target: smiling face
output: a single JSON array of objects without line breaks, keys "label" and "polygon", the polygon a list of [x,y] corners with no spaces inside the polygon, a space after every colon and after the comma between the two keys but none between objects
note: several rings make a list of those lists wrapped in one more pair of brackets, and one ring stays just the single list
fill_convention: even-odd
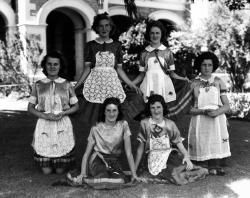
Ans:
[{"label": "smiling face", "polygon": [[112,123],[116,122],[116,121],[118,117],[119,111],[117,105],[113,104],[110,104],[106,106],[105,111],[105,122],[108,123]]},{"label": "smiling face", "polygon": [[202,63],[201,64],[201,72],[202,76],[207,77],[207,78],[211,77],[211,75],[213,71],[213,61],[210,59],[204,59]]},{"label": "smiling face", "polygon": [[56,58],[48,57],[46,63],[45,67],[48,75],[48,78],[55,78],[53,79],[57,78],[60,70],[60,59]]},{"label": "smiling face", "polygon": [[161,42],[162,33],[160,28],[158,27],[153,26],[150,30],[149,35],[151,43],[155,45],[160,44]]},{"label": "smiling face", "polygon": [[159,102],[155,102],[154,104],[150,104],[150,111],[152,118],[156,120],[160,120],[163,119],[163,112],[164,110],[162,104]]},{"label": "smiling face", "polygon": [[109,38],[109,36],[111,29],[110,21],[106,19],[102,19],[104,20],[100,20],[98,25],[96,29],[100,37],[105,38]]}]

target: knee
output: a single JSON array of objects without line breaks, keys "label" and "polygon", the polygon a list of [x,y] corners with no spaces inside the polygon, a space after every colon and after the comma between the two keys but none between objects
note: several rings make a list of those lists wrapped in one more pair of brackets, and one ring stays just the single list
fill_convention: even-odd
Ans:
[{"label": "knee", "polygon": [[52,168],[48,167],[40,169],[42,170],[43,174],[48,175],[52,173]]},{"label": "knee", "polygon": [[63,168],[56,168],[55,170],[56,174],[63,174],[65,171],[65,169]]}]

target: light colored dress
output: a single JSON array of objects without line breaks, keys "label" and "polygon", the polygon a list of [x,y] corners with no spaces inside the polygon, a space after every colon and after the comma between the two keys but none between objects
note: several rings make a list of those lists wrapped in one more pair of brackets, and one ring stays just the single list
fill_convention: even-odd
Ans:
[{"label": "light colored dress", "polygon": [[[147,102],[147,98],[152,94],[158,94],[163,96],[165,100],[165,102],[169,102],[177,100],[176,99],[176,95],[175,91],[174,86],[170,77],[166,74],[164,72],[160,65],[160,64],[156,57],[155,52],[156,49],[150,46],[147,46],[143,52],[141,56],[140,66],[139,70],[142,72],[146,72],[145,76],[140,86],[141,91],[142,91],[145,102]],[[171,52],[166,46],[162,45],[159,45],[161,46],[157,49],[158,51],[158,55],[159,59],[164,67],[166,67],[166,70],[170,71],[174,71],[175,69],[174,60],[173,56]]]},{"label": "light colored dress", "polygon": [[[39,118],[37,122],[34,134],[32,145],[36,153],[41,156],[53,158],[57,157],[61,157],[66,155],[71,152],[75,145],[75,141],[73,132],[73,128],[70,120],[68,116],[64,116],[58,121],[52,121]],[[70,108],[70,105],[76,104],[78,101],[75,95],[73,88],[69,82],[64,79],[60,77],[53,81],[47,78],[36,82],[33,88],[31,96],[29,100],[30,103],[36,105],[36,109],[41,112],[57,114]]]},{"label": "light colored dress", "polygon": [[[229,136],[227,128],[227,120],[225,114],[222,114],[214,118],[204,115],[198,115],[192,116],[190,123],[188,140],[189,144],[188,150],[191,160],[202,161],[212,159],[219,159],[231,156],[229,142]],[[221,95],[225,94],[227,89],[224,83],[217,77],[213,76],[207,81],[199,77],[193,82],[194,90],[194,106],[199,109],[218,109],[222,104],[220,97]]]},{"label": "light colored dress", "polygon": [[95,40],[96,41],[91,41],[87,44],[86,55],[86,62],[90,62],[94,65],[84,84],[83,93],[86,100],[92,103],[103,103],[106,98],[111,97],[115,97],[119,98],[122,103],[125,100],[126,96],[120,81],[117,73],[115,69],[117,64],[122,63],[122,57],[120,44],[110,39],[106,43]]},{"label": "light colored dress", "polygon": [[[181,185],[196,181],[196,180],[203,179],[208,173],[207,169],[202,168],[198,166],[194,166],[194,169],[190,171],[186,170],[186,165],[182,164],[183,156],[173,151],[172,145],[175,145],[179,143],[183,140],[177,127],[174,122],[168,119],[164,118],[163,123],[156,124],[151,118],[147,118],[141,121],[141,127],[137,139],[141,142],[145,142],[145,152],[147,155],[147,166],[148,172],[145,170],[143,170],[142,176],[146,175],[146,179],[150,181],[159,181],[163,182],[165,180],[169,181],[178,185]],[[142,162],[140,166],[145,166]]]}]

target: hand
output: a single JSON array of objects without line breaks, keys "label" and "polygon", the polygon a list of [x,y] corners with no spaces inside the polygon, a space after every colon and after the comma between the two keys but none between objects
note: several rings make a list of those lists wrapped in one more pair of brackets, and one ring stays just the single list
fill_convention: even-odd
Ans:
[{"label": "hand", "polygon": [[206,110],[206,115],[207,115],[213,118],[217,117],[219,114],[217,110]]},{"label": "hand", "polygon": [[130,88],[135,90],[137,94],[143,95],[142,94],[142,93],[139,87],[138,88],[135,84],[131,83],[132,84],[128,84],[128,85]]},{"label": "hand", "polygon": [[81,185],[83,182],[83,178],[86,178],[88,176],[81,174],[76,177],[71,177],[73,176],[69,173],[68,172],[67,177],[68,179],[74,183],[77,184]]},{"label": "hand", "polygon": [[147,182],[145,178],[142,178],[137,176],[133,176],[131,179],[131,183],[133,183],[135,181],[139,182],[143,182],[146,183]]},{"label": "hand", "polygon": [[184,155],[183,162],[181,163],[185,164],[186,162],[187,167],[186,165],[186,170],[192,170],[193,168],[193,164],[190,160],[189,157],[185,156]]},{"label": "hand", "polygon": [[186,77],[184,78],[183,79],[183,80],[188,82],[189,83],[192,81],[188,78]]}]

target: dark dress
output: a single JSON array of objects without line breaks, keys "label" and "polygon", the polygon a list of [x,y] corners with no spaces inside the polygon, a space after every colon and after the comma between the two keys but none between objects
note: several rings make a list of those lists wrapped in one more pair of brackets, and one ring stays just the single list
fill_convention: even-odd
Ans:
[{"label": "dark dress", "polygon": [[133,94],[133,97],[129,97],[129,101],[125,100],[126,96],[116,70],[118,64],[122,64],[122,60],[123,56],[121,48],[121,44],[110,39],[108,41],[101,43],[99,41],[95,40],[88,42],[85,51],[85,62],[91,63],[91,71],[84,83],[82,91],[83,96],[80,100],[79,121],[90,127],[94,125],[98,120],[98,115],[100,115],[101,106],[106,98],[111,97],[115,97],[119,98],[122,104],[122,108],[125,115],[126,119],[131,119],[137,115],[144,107],[144,104],[141,96],[137,94]]}]

